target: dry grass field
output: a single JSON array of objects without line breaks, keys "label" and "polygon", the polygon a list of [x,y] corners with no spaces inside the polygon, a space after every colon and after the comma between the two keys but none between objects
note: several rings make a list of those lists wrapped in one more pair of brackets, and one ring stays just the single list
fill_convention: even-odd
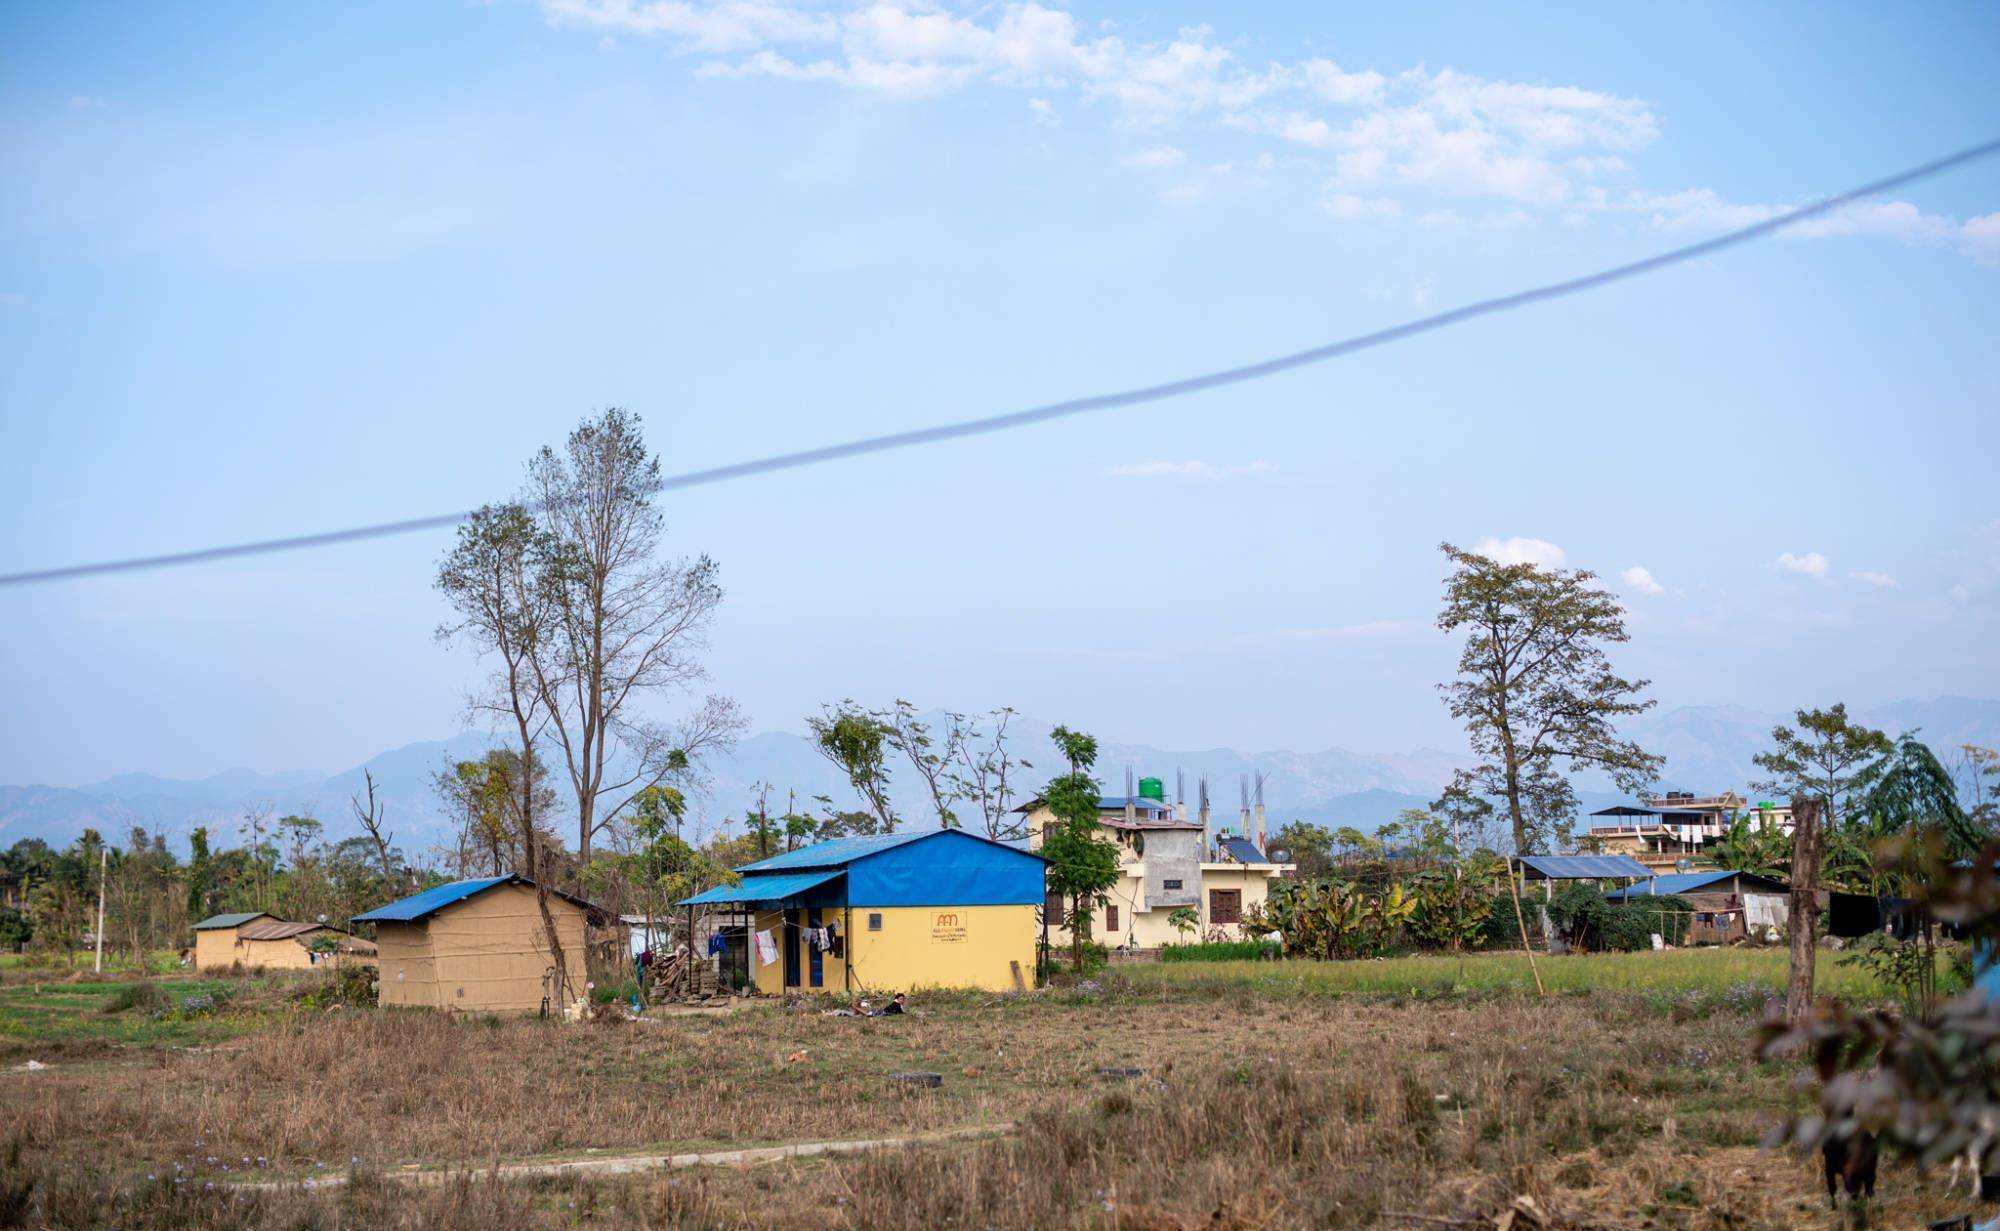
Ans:
[{"label": "dry grass field", "polygon": [[[1565,986],[1546,1005],[1518,992],[1499,964],[1443,986],[1338,991],[1333,968],[1292,963],[1118,970],[1095,991],[921,997],[918,1017],[854,1020],[769,1003],[726,1014],[585,1027],[313,1005],[304,983],[249,984],[195,1035],[120,1032],[114,1012],[78,1016],[71,1040],[11,1038],[15,1058],[45,1048],[48,1067],[1,1069],[0,1225],[158,1227],[630,1226],[921,1227],[1489,1227],[1510,1208],[1556,1227],[1750,1228],[1835,1226],[1808,1161],[1756,1148],[1771,1118],[1800,1103],[1789,1067],[1756,1063],[1749,1049],[1771,971],[1722,963],[1708,972],[1688,954],[1568,960],[1560,980],[1593,965],[1611,992]],[[899,1135],[974,1125],[1012,1126],[991,1137],[744,1169],[706,1168],[607,1179],[489,1180],[473,1173],[491,1163]],[[1931,1181],[1886,1170],[1876,1225],[1913,1227],[1965,1208]],[[460,1172],[442,1184],[387,1183],[382,1170],[412,1163]],[[902,1091],[886,1074],[911,1068],[943,1074],[938,1090]],[[0,991],[1,1034],[28,1012],[13,983]],[[243,1180],[300,1181],[251,1191]]]}]

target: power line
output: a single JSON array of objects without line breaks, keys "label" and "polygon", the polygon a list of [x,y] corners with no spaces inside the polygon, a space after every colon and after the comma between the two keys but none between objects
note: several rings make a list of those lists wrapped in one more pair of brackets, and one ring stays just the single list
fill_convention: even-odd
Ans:
[{"label": "power line", "polygon": [[[668,476],[658,485],[661,492],[702,486],[854,457],[1004,431],[1066,417],[1133,406],[1252,381],[1456,325],[1466,321],[1580,293],[1745,244],[1878,193],[1901,187],[2000,152],[2000,140],[1996,138],[1720,236],[1583,276],[1472,303],[1395,326],[1241,366],[1124,391],[1082,397],[1003,414],[870,437]],[[339,544],[453,526],[471,517],[471,512],[454,512],[317,533],[0,575],[0,587],[14,586],[160,568]]]}]

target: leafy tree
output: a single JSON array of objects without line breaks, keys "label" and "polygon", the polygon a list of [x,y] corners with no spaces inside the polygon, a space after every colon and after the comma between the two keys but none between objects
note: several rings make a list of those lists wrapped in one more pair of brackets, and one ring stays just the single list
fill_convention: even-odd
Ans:
[{"label": "leafy tree", "polygon": [[1754,755],[1753,762],[1768,776],[1751,784],[1753,790],[1789,798],[1797,796],[1817,797],[1821,802],[1823,827],[1831,833],[1845,816],[1850,796],[1867,765],[1890,750],[1890,742],[1882,732],[1850,722],[1844,702],[1830,708],[1795,711],[1797,730],[1781,724],[1773,729],[1774,749]]},{"label": "leafy tree", "polygon": [[1708,854],[1721,868],[1782,878],[1788,874],[1791,860],[1791,839],[1783,830],[1746,814],[1731,816],[1727,830],[1709,847]]},{"label": "leafy tree", "polygon": [[1482,850],[1441,870],[1419,872],[1412,884],[1415,908],[1410,921],[1411,932],[1420,943],[1459,952],[1480,941],[1497,900],[1493,889],[1504,869],[1498,856]]},{"label": "leafy tree", "polygon": [[1909,731],[1899,737],[1890,750],[1858,776],[1856,787],[1861,794],[1860,811],[1873,838],[1917,838],[1923,831],[1934,830],[1942,837],[1948,856],[1969,859],[1978,849],[1982,835],[1961,806],[1956,782],[1936,756]]},{"label": "leafy tree", "polygon": [[1567,835],[1577,803],[1565,773],[1588,767],[1608,773],[1620,789],[1637,793],[1655,778],[1663,759],[1616,735],[1614,721],[1649,709],[1654,702],[1636,699],[1649,681],[1624,679],[1613,672],[1603,646],[1628,640],[1621,607],[1609,592],[1592,586],[1595,575],[1586,570],[1545,569],[1528,563],[1506,565],[1446,543],[1441,549],[1453,566],[1437,623],[1442,631],[1466,633],[1456,681],[1441,686],[1453,715],[1465,723],[1478,765],[1454,775],[1454,791],[1503,801],[1516,852],[1530,854]]},{"label": "leafy tree", "polygon": [[1199,914],[1193,907],[1179,907],[1168,915],[1167,921],[1181,938],[1183,943],[1187,943],[1189,937],[1199,930],[1200,924]]},{"label": "leafy tree", "polygon": [[1300,879],[1313,879],[1328,873],[1333,865],[1332,853],[1334,836],[1323,827],[1295,820],[1282,825],[1272,836],[1269,845],[1273,852],[1282,851],[1295,866]]},{"label": "leafy tree", "polygon": [[888,795],[890,776],[885,756],[892,730],[878,716],[845,699],[839,705],[824,707],[821,715],[807,719],[819,753],[838,768],[882,826],[882,832],[894,832],[897,819]]},{"label": "leafy tree", "polygon": [[1072,770],[1051,780],[1043,790],[1043,801],[1056,819],[1044,832],[1040,853],[1047,861],[1046,882],[1049,889],[1070,902],[1068,925],[1071,931],[1073,966],[1081,970],[1084,947],[1089,940],[1091,919],[1121,875],[1117,845],[1101,837],[1098,816],[1100,785],[1088,772],[1094,763],[1097,747],[1095,739],[1058,726],[1052,736]]},{"label": "leafy tree", "polygon": [[185,878],[187,891],[188,912],[196,922],[212,914],[212,872],[208,829],[204,826],[196,826],[190,834],[190,857]]}]

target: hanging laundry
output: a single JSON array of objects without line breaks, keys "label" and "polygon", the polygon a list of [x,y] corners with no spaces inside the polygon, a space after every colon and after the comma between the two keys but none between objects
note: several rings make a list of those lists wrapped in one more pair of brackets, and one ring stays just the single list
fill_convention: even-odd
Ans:
[{"label": "hanging laundry", "polygon": [[757,931],[755,937],[758,956],[760,965],[767,965],[775,963],[778,959],[778,950],[774,937],[769,929]]},{"label": "hanging laundry", "polygon": [[724,953],[726,948],[726,943],[723,936],[719,933],[712,933],[708,940],[708,951],[710,955],[718,955]]}]

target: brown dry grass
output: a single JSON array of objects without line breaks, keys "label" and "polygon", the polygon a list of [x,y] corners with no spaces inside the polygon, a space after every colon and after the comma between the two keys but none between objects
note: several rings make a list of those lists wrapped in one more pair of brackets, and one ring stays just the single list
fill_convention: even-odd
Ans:
[{"label": "brown dry grass", "polygon": [[[1785,1071],[1749,1061],[1750,1016],[1662,1014],[1639,1000],[1285,1001],[1185,998],[937,997],[920,1018],[857,1021],[772,1009],[610,1028],[467,1021],[416,1013],[336,1011],[252,1034],[205,1053],[157,1052],[124,1066],[0,1073],[0,1095],[36,1189],[22,1206],[39,1225],[367,1226],[371,1225],[917,1227],[1424,1225],[1397,1216],[1486,1220],[1525,1193],[1561,1225],[1721,1228],[1829,1225],[1810,1166],[1753,1149],[1767,1120],[1794,1100]],[[738,1172],[613,1181],[455,1185],[387,1197],[365,1180],[368,1168],[416,1161],[470,1165],[536,1154],[876,1136],[1006,1119],[1022,1126],[1007,1138]],[[364,1181],[350,1193],[227,1194],[201,1186],[242,1177],[259,1175],[360,1162]],[[1885,1176],[1886,1226],[1916,1225],[1960,1208],[1895,1171]],[[884,1074],[909,1067],[945,1073],[943,1090],[912,1095],[890,1089]],[[1098,1065],[1144,1066],[1140,1080],[1107,1081]]]}]

